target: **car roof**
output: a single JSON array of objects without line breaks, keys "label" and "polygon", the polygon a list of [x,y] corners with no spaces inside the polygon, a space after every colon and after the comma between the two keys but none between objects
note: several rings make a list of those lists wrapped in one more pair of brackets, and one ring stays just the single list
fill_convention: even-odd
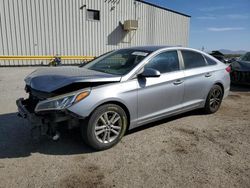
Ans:
[{"label": "car roof", "polygon": [[167,48],[176,47],[178,46],[171,46],[163,45],[159,45],[157,46],[138,46],[127,48],[128,49],[140,50],[144,51],[148,51],[152,52],[157,51],[157,50]]},{"label": "car roof", "polygon": [[[181,46],[181,45],[174,46],[162,45],[151,45],[147,46],[137,46],[124,48],[118,49],[116,50],[127,49],[142,51],[146,51],[152,53],[159,50],[163,49],[180,50],[187,50],[196,52],[201,53],[205,55],[209,55],[209,54],[205,52],[195,49]],[[212,58],[213,56],[210,55]]]}]

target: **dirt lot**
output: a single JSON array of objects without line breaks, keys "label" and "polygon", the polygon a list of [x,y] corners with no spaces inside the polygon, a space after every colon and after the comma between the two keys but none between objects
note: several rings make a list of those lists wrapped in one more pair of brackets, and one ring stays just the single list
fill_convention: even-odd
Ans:
[{"label": "dirt lot", "polygon": [[109,150],[101,152],[95,152],[83,144],[78,130],[63,133],[60,141],[54,142],[45,139],[39,143],[33,143],[30,137],[29,127],[26,121],[17,117],[15,102],[17,98],[25,95],[23,78],[35,68],[0,68],[0,187],[128,187],[242,187],[250,187],[250,88],[233,88],[228,98],[224,101],[220,110],[215,115],[205,115],[200,112],[196,111],[148,125],[132,131],[125,136],[120,144]]}]

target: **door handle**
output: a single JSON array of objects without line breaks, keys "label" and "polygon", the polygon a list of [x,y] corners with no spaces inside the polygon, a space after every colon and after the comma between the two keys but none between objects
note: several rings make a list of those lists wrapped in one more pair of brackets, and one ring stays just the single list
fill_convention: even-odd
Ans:
[{"label": "door handle", "polygon": [[207,73],[206,72],[205,77],[211,77],[213,75],[211,73]]},{"label": "door handle", "polygon": [[179,85],[183,83],[183,80],[177,80],[172,84],[177,85]]}]

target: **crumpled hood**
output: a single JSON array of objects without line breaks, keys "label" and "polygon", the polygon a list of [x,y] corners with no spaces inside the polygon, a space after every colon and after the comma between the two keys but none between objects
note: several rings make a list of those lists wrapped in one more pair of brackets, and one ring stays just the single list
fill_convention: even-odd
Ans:
[{"label": "crumpled hood", "polygon": [[36,70],[26,77],[25,80],[26,84],[32,88],[33,89],[44,92],[51,92],[63,87],[69,85],[73,83],[84,82],[117,82],[121,80],[121,76],[114,75],[100,72],[87,69],[83,68],[75,67],[71,66],[73,67],[57,67],[41,68]]},{"label": "crumpled hood", "polygon": [[248,71],[250,71],[250,62],[248,61],[243,61],[240,60],[236,61],[232,63],[231,64],[232,70],[243,71],[243,72]]}]

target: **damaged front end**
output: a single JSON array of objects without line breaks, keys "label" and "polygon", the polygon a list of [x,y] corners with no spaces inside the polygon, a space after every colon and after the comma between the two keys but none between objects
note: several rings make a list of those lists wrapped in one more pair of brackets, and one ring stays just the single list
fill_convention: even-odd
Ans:
[{"label": "damaged front end", "polygon": [[91,88],[111,83],[118,82],[121,80],[121,76],[114,75],[78,67],[58,67],[56,68],[45,68],[37,69],[25,78],[26,87],[25,90],[30,96],[26,99],[21,98],[16,101],[17,107],[18,105],[19,116],[28,119],[32,126],[33,136],[38,137],[42,135],[48,135],[52,137],[57,137],[57,129],[61,124],[65,124],[69,129],[78,125],[80,120],[85,118],[71,112],[67,109],[87,97],[91,93]]},{"label": "damaged front end", "polygon": [[32,136],[34,139],[38,139],[42,136],[47,135],[51,137],[56,140],[60,137],[57,130],[59,125],[64,124],[70,129],[75,127],[79,125],[79,120],[83,118],[67,110],[67,108],[75,104],[83,99],[89,95],[91,89],[84,89],[72,92],[65,94],[57,95],[54,93],[49,93],[41,92],[34,90],[27,86],[26,85],[26,90],[29,94],[29,97],[27,99],[21,98],[16,101],[18,109],[18,116],[26,119],[31,123]]}]

